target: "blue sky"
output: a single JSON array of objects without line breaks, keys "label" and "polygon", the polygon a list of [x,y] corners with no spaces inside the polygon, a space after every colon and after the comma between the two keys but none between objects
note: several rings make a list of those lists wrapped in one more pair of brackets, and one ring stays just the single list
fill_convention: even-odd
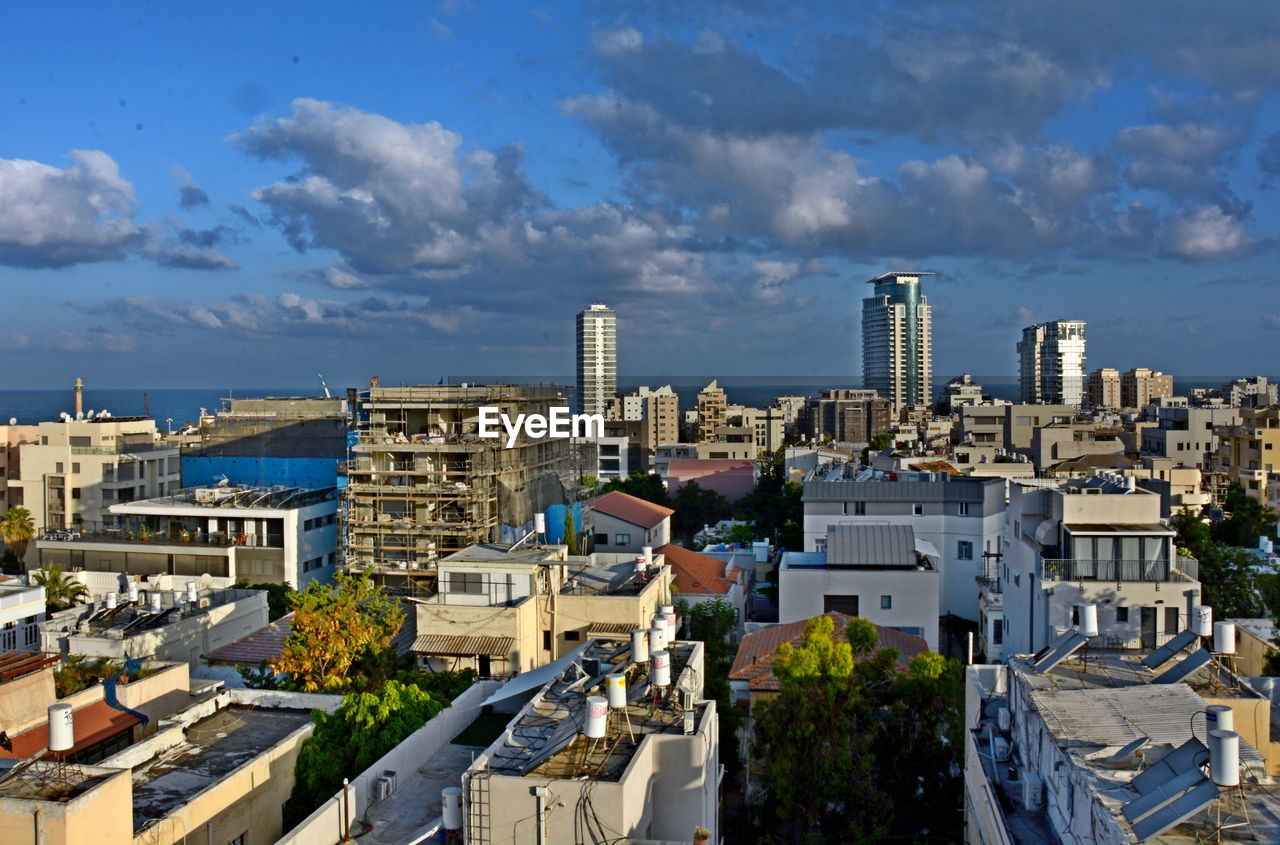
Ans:
[{"label": "blue sky", "polygon": [[308,384],[319,370],[334,384],[435,380],[444,374],[571,374],[573,312],[596,300],[618,308],[624,374],[839,375],[858,373],[858,321],[865,280],[888,269],[932,270],[936,373],[1012,374],[1019,328],[1044,318],[1089,320],[1089,366],[1148,366],[1183,375],[1274,373],[1280,330],[1275,241],[1280,163],[1280,7],[1270,3],[1080,2],[1052,7],[995,1],[782,4],[745,0],[701,3],[423,3],[9,4],[0,63],[0,283],[6,306],[0,337],[7,387],[55,386],[79,375],[102,387]]}]

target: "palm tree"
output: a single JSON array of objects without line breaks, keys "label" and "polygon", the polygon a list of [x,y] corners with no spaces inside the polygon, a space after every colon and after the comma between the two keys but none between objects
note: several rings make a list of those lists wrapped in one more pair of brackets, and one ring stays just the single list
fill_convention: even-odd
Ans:
[{"label": "palm tree", "polygon": [[44,587],[46,596],[46,610],[51,613],[71,607],[89,598],[89,593],[84,584],[66,575],[62,570],[53,568],[38,570],[31,576],[35,584]]},{"label": "palm tree", "polygon": [[13,505],[0,518],[0,536],[16,558],[21,561],[25,553],[28,542],[35,537],[35,524],[31,513],[23,507]]}]

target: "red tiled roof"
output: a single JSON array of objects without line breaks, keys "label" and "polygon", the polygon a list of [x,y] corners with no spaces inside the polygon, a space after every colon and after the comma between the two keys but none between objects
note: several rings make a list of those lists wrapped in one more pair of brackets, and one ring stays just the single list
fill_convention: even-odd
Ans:
[{"label": "red tiled roof", "polygon": [[[73,714],[75,743],[73,753],[109,738],[140,723],[138,717],[114,708],[105,701],[99,701],[75,710]],[[12,750],[0,749],[0,758],[15,759],[24,759],[35,754],[48,745],[48,723],[46,722],[12,738]]]},{"label": "red tiled roof", "polygon": [[18,678],[57,663],[62,659],[60,655],[51,655],[39,652],[12,650],[14,651],[0,651],[0,683]]},{"label": "red tiled roof", "polygon": [[[668,543],[654,551],[665,555],[665,562],[672,567],[673,588],[681,594],[696,595],[726,595],[735,582],[731,579],[724,577],[725,565],[724,561]],[[743,570],[739,567],[733,567],[735,575]]]},{"label": "red tiled roof", "polygon": [[647,529],[653,528],[669,517],[674,514],[674,510],[644,500],[619,491],[611,491],[590,501],[590,508],[634,525]]},{"label": "red tiled roof", "polygon": [[[779,646],[785,642],[800,645],[808,619],[795,622],[775,626],[749,634],[743,637],[729,675],[730,680],[747,680],[751,691],[776,691],[781,688],[772,670],[772,661]],[[899,662],[905,669],[911,657],[928,651],[927,643],[922,638],[877,625],[880,648],[893,647],[899,651]],[[850,616],[832,610],[825,615],[834,619],[836,639],[842,639]]]},{"label": "red tiled roof", "polygon": [[289,613],[255,632],[239,640],[214,650],[204,657],[211,661],[255,665],[278,658],[282,651],[284,642],[292,631],[293,613]]}]

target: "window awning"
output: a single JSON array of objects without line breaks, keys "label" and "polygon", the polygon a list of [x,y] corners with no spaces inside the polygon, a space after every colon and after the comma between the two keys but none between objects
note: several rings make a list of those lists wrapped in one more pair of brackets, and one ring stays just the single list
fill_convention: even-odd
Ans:
[{"label": "window awning", "polygon": [[589,625],[587,631],[587,636],[591,638],[628,639],[632,630],[637,629],[639,625],[631,623],[597,622]]},{"label": "window awning", "polygon": [[507,656],[514,648],[514,638],[506,637],[475,637],[440,635],[419,635],[414,641],[411,648],[413,652],[429,655],[460,656],[486,655],[491,656]]}]

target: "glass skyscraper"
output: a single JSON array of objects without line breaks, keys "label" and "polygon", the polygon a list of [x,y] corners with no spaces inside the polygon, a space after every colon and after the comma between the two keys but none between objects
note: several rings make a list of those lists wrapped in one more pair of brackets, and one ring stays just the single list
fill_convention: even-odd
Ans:
[{"label": "glass skyscraper", "polygon": [[1085,398],[1085,322],[1080,320],[1059,320],[1030,326],[1024,329],[1022,339],[1018,346],[1020,365],[1020,389],[1022,402],[1026,404],[1040,404],[1081,405]]},{"label": "glass skyscraper", "polygon": [[864,386],[891,400],[896,410],[908,405],[929,404],[932,400],[931,321],[931,309],[921,291],[920,278],[934,273],[924,272],[890,272],[868,281],[874,285],[873,295],[863,300],[863,364]]}]

